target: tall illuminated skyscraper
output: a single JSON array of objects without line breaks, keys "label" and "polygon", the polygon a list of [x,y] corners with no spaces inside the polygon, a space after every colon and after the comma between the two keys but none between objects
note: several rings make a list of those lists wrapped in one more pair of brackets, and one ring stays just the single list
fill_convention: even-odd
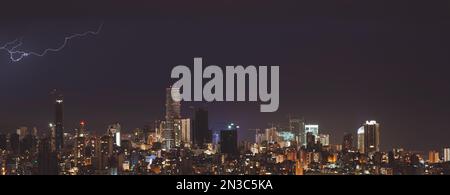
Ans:
[{"label": "tall illuminated skyscraper", "polygon": [[357,144],[358,150],[360,153],[364,153],[365,152],[364,143],[365,145],[364,140],[364,126],[363,126],[359,128],[357,132]]},{"label": "tall illuminated skyscraper", "polygon": [[290,131],[294,134],[295,138],[299,145],[303,145],[304,144],[304,140],[306,140],[305,135],[306,137],[305,130],[305,124],[303,119],[295,118],[289,118],[289,127]]},{"label": "tall illuminated skyscraper", "polygon": [[113,141],[114,145],[119,146],[121,146],[121,127],[120,123],[115,123],[108,126],[107,132],[113,139]]},{"label": "tall illuminated skyscraper", "polygon": [[318,137],[319,133],[319,125],[315,124],[306,124],[304,128],[304,135],[305,135],[303,139],[304,139],[303,142],[303,146],[306,146],[307,144],[307,134],[310,133],[315,137]]},{"label": "tall illuminated skyscraper", "polygon": [[437,151],[431,150],[433,151],[429,151],[429,153],[428,162],[432,164],[435,163],[439,163],[440,161],[439,156],[439,152]]},{"label": "tall illuminated skyscraper", "polygon": [[366,121],[366,123],[364,125],[364,149],[366,153],[369,153],[376,152],[380,151],[380,124],[373,120],[371,121]]},{"label": "tall illuminated skyscraper", "polygon": [[173,132],[175,146],[179,147],[180,146],[183,144],[183,145],[191,143],[190,142],[190,133],[191,135],[190,128],[190,119],[174,119],[173,125],[173,129],[174,133]]},{"label": "tall illuminated skyscraper", "polygon": [[191,121],[188,117],[188,119],[182,119],[178,120],[180,121],[180,139],[181,143],[187,144],[191,144],[192,140],[191,139],[192,134],[191,131]]},{"label": "tall illuminated skyscraper", "polygon": [[444,153],[444,162],[446,162],[450,161],[450,148],[448,147],[443,149]]},{"label": "tall illuminated skyscraper", "polygon": [[83,165],[84,165],[85,161],[86,140],[86,124],[83,120],[82,122],[81,120],[79,129],[76,129],[75,144],[75,165],[79,167]]},{"label": "tall illuminated skyscraper", "polygon": [[181,113],[180,115],[181,109],[181,102],[179,101],[175,101],[174,98],[180,98],[178,97],[172,97],[172,95],[176,93],[172,93],[172,92],[179,91],[179,88],[167,88],[166,91],[166,103],[165,107],[166,107],[165,119],[168,120],[180,119],[181,117]]},{"label": "tall illuminated skyscraper", "polygon": [[311,132],[314,136],[318,136],[319,132],[319,125],[312,124],[309,124],[305,125],[305,131],[306,133]]},{"label": "tall illuminated skyscraper", "polygon": [[319,139],[318,137],[319,142],[323,145],[321,146],[327,146],[331,145],[329,143],[330,135],[328,134],[319,134]]},{"label": "tall illuminated skyscraper", "polygon": [[181,98],[179,97],[173,97],[172,95],[177,93],[172,93],[181,90],[178,88],[172,88],[170,87],[166,89],[166,102],[165,106],[166,110],[165,119],[165,125],[163,129],[162,130],[162,136],[163,148],[168,149],[170,149],[174,147],[176,143],[175,142],[175,120],[181,118],[181,102],[179,101],[175,101],[175,99]]},{"label": "tall illuminated skyscraper", "polygon": [[64,146],[64,133],[63,114],[63,97],[62,95],[58,95],[55,101],[55,146],[57,151],[60,151]]}]

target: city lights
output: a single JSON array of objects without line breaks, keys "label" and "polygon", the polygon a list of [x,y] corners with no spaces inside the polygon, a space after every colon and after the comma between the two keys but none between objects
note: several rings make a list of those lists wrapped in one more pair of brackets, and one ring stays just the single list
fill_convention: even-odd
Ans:
[{"label": "city lights", "polygon": [[157,120],[152,124],[130,131],[117,122],[107,126],[104,134],[92,133],[85,120],[79,121],[79,127],[72,131],[64,128],[63,117],[64,113],[62,95],[56,96],[54,107],[55,121],[48,124],[48,129],[42,129],[40,133],[35,127],[31,131],[26,127],[19,127],[15,133],[0,134],[0,166],[2,175],[57,175],[131,175],[135,174],[154,175],[158,174],[169,175],[197,174],[232,175],[251,175],[359,175],[374,174],[379,175],[410,174],[448,174],[449,148],[445,148],[441,151],[434,150],[427,153],[411,152],[399,148],[383,151],[381,147],[383,142],[381,138],[381,124],[374,120],[365,121],[351,133],[347,133],[342,136],[342,142],[334,142],[330,137],[339,136],[332,133],[323,133],[318,124],[309,124],[303,119],[289,116],[288,120],[270,124],[266,129],[252,129],[254,140],[238,142],[238,134],[242,133],[239,124],[232,122],[225,123],[221,129],[211,131],[209,123],[208,110],[204,107],[195,108],[193,117],[181,115],[181,102],[173,101],[171,88],[166,89],[165,120]]}]

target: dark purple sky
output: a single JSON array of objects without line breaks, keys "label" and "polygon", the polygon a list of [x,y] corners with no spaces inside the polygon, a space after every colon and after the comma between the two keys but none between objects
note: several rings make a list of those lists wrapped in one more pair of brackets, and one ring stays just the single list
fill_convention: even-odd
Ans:
[{"label": "dark purple sky", "polygon": [[[94,3],[86,1],[34,2],[16,3],[3,7],[0,17],[0,44],[22,36],[24,42],[23,49],[37,51],[58,45],[65,36],[75,32],[94,30],[104,21],[104,27],[100,35],[73,40],[63,51],[42,57],[29,57],[18,63],[11,63],[6,52],[0,54],[0,131],[9,132],[22,125],[44,127],[53,119],[53,110],[49,92],[52,88],[59,88],[65,95],[66,129],[73,129],[80,120],[87,120],[90,130],[104,132],[107,124],[119,120],[128,131],[163,117],[165,87],[170,84],[170,69],[179,64],[191,65],[193,56],[203,57],[206,64],[227,65],[279,65],[281,74],[280,110],[275,113],[259,113],[259,104],[237,103],[209,103],[212,127],[216,127],[228,121],[235,121],[241,125],[243,138],[247,136],[245,129],[266,127],[268,123],[285,120],[289,113],[302,116],[309,121],[320,124],[322,132],[331,133],[333,143],[340,142],[345,131],[354,133],[364,120],[375,119],[381,123],[381,142],[384,150],[398,145],[412,150],[437,149],[449,145],[450,130],[448,123],[450,116],[450,67],[450,4],[422,1],[365,1],[351,0],[329,1],[307,1],[312,3],[299,3],[295,1],[157,1],[114,1]],[[190,112],[184,107],[184,113]]]}]

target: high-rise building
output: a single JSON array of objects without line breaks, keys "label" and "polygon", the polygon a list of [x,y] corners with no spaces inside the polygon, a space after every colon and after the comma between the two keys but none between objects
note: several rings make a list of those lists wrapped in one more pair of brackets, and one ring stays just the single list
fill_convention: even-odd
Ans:
[{"label": "high-rise building", "polygon": [[181,146],[182,140],[182,128],[182,119],[174,119],[173,122],[173,130],[174,142],[174,146],[178,147]]},{"label": "high-rise building", "polygon": [[357,144],[358,150],[360,153],[364,153],[365,152],[364,143],[365,145],[364,140],[364,126],[360,127],[357,131]]},{"label": "high-rise building", "polygon": [[121,146],[121,127],[120,123],[116,122],[118,123],[116,123],[109,125],[107,131],[108,135],[112,137],[114,145],[119,146]]},{"label": "high-rise building", "polygon": [[167,120],[180,119],[181,117],[181,103],[180,101],[176,101],[173,99],[177,99],[180,97],[173,97],[172,95],[178,94],[176,93],[172,93],[179,90],[178,88],[167,88],[166,91],[166,103],[165,107],[166,107],[165,119]]},{"label": "high-rise building", "polygon": [[266,139],[265,132],[260,132],[259,128],[255,133],[255,142],[256,144],[261,145],[263,141],[267,141]]},{"label": "high-rise building", "polygon": [[173,95],[178,94],[173,92],[179,91],[179,88],[167,88],[166,91],[166,102],[165,106],[166,108],[165,121],[164,126],[161,133],[163,145],[164,150],[165,149],[170,149],[174,147],[176,145],[175,140],[175,126],[176,128],[175,120],[181,118],[181,102],[175,100],[180,98],[178,97],[173,97]]},{"label": "high-rise building", "polygon": [[192,134],[191,129],[191,121],[188,117],[188,119],[180,119],[180,127],[181,133],[180,135],[181,139],[181,143],[188,144],[190,144],[192,142],[191,138]]},{"label": "high-rise building", "polygon": [[349,133],[348,133],[344,134],[344,135],[342,147],[342,150],[346,152],[353,150],[353,134]]},{"label": "high-rise building", "polygon": [[239,128],[236,124],[232,123],[228,125],[228,129],[222,130],[220,134],[220,143],[221,153],[232,155],[236,155],[239,153],[238,148],[238,128]]},{"label": "high-rise building", "polygon": [[319,125],[311,124],[304,124],[303,122],[304,126],[304,131],[302,135],[301,136],[300,143],[301,141],[303,146],[307,146],[308,144],[308,133],[311,133],[317,140],[319,136]]},{"label": "high-rise building", "polygon": [[265,129],[265,141],[272,143],[277,141],[278,139],[277,129],[276,127],[273,127]]},{"label": "high-rise building", "polygon": [[289,127],[290,131],[294,134],[295,138],[298,143],[298,145],[304,145],[305,135],[306,137],[305,130],[305,124],[303,119],[295,118],[289,118]]},{"label": "high-rise building", "polygon": [[169,150],[175,146],[175,121],[173,120],[167,120],[162,123],[163,124],[162,133],[161,131],[162,141],[162,145],[163,149]]},{"label": "high-rise building", "polygon": [[208,112],[206,109],[202,108],[197,108],[195,111],[193,125],[193,144],[201,148],[205,147],[206,144],[212,142],[212,133],[209,128],[209,125]]},{"label": "high-rise building", "polygon": [[306,133],[311,132],[314,136],[318,136],[319,132],[319,125],[315,124],[309,124],[305,125],[305,131]]},{"label": "high-rise building", "polygon": [[[131,137],[133,141],[134,142],[140,144],[144,143],[146,142],[145,135],[143,130],[139,128],[135,128],[132,132],[132,136]],[[165,127],[165,120],[164,123],[162,126]]]},{"label": "high-rise building", "polygon": [[440,161],[439,156],[439,152],[437,151],[431,150],[433,151],[429,151],[428,163],[439,163]]},{"label": "high-rise building", "polygon": [[328,134],[319,134],[319,136],[318,140],[322,145],[323,146],[328,146],[330,145],[329,142],[330,135]]},{"label": "high-rise building", "polygon": [[306,135],[306,140],[307,138],[306,143],[307,149],[314,149],[316,145],[316,136],[312,133],[314,132],[307,132]]},{"label": "high-rise building", "polygon": [[366,121],[366,123],[364,125],[364,149],[366,153],[369,153],[376,152],[380,151],[380,124],[373,120],[371,121]]},{"label": "high-rise building", "polygon": [[450,148],[448,147],[447,147],[443,149],[444,153],[443,151],[444,155],[444,162],[446,162],[450,161]]},{"label": "high-rise building", "polygon": [[37,158],[38,164],[38,174],[43,175],[56,175],[58,174],[58,170],[57,157],[56,153],[52,150],[51,145],[51,141],[49,138],[45,138],[41,140],[40,139],[39,147],[38,160]]},{"label": "high-rise building", "polygon": [[57,151],[60,151],[64,146],[64,133],[63,114],[63,97],[62,95],[58,95],[55,101],[55,123],[54,121],[55,127],[55,146]]},{"label": "high-rise building", "polygon": [[75,160],[75,165],[79,167],[83,165],[84,165],[86,157],[86,147],[87,149],[86,140],[86,124],[83,120],[82,122],[81,120],[79,129],[76,129],[75,142],[75,148],[74,152]]},{"label": "high-rise building", "polygon": [[99,150],[98,159],[98,163],[97,165],[99,170],[105,170],[109,168],[110,164],[110,160],[113,154],[113,141],[114,143],[113,137],[109,136],[110,135],[106,135],[101,137],[100,142],[98,145],[100,147]]}]

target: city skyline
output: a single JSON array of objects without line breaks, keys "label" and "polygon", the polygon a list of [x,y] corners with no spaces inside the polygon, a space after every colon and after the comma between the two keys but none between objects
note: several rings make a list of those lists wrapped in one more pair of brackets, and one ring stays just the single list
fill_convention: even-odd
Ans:
[{"label": "city skyline", "polygon": [[[158,119],[163,119],[165,99],[163,93],[170,81],[170,71],[174,66],[191,63],[193,57],[203,57],[206,64],[229,65],[280,65],[280,110],[274,114],[259,113],[257,104],[221,102],[208,105],[210,124],[214,129],[229,121],[236,121],[241,127],[242,137],[247,138],[252,134],[246,129],[265,128],[270,123],[285,121],[289,114],[305,118],[310,123],[319,124],[322,131],[331,134],[330,142],[339,143],[344,133],[352,133],[356,140],[356,130],[367,120],[376,120],[382,124],[381,150],[401,147],[413,150],[436,150],[449,144],[447,138],[450,134],[446,120],[450,115],[448,65],[450,61],[447,54],[450,50],[449,28],[448,23],[450,16],[445,4],[412,2],[407,5],[399,2],[381,2],[335,1],[326,6],[317,2],[286,1],[282,3],[272,3],[264,1],[250,1],[233,3],[200,1],[198,6],[187,2],[176,2],[177,6],[163,1],[127,3],[112,0],[106,4],[92,3],[87,6],[38,3],[30,3],[25,6],[11,2],[10,8],[24,7],[19,16],[14,8],[1,13],[0,17],[9,19],[0,21],[0,45],[23,36],[21,50],[38,51],[60,45],[63,38],[73,33],[97,29],[99,24],[104,23],[101,33],[95,36],[74,40],[64,50],[41,57],[29,57],[12,64],[7,52],[0,52],[0,119],[0,132],[12,132],[21,126],[44,128],[54,119],[51,99],[48,93],[55,88],[64,93],[65,127],[73,130],[81,120],[87,121],[89,129],[101,133],[113,122],[120,121],[126,131],[149,124]],[[192,113],[188,106],[184,105],[183,116]]]},{"label": "city skyline", "polygon": [[[89,133],[95,135],[101,135],[105,130],[110,133],[112,128],[115,141],[120,147],[120,131],[128,135],[138,129],[142,130],[149,127],[153,130],[158,129],[154,124],[162,121],[166,121],[162,127],[174,131],[174,125],[179,124],[180,126],[183,120],[189,120],[190,132],[189,138],[190,142],[203,144],[208,142],[207,140],[213,140],[214,132],[219,132],[230,127],[229,122],[234,120],[222,119],[227,122],[210,126],[208,107],[203,104],[197,108],[191,105],[189,106],[190,114],[181,114],[183,102],[177,102],[171,99],[171,88],[165,88],[165,94],[166,103],[162,106],[165,114],[159,118],[143,124],[138,127],[130,127],[122,129],[119,120],[110,123],[102,129],[91,130],[89,127],[90,122],[82,119],[74,123],[74,128],[64,126],[65,122],[63,108],[64,101],[63,94],[58,93],[56,89],[52,90],[49,97],[54,99],[54,107],[54,120],[45,123],[45,127],[40,129],[35,126],[20,125],[8,132],[0,132],[0,134],[7,135],[25,130],[29,131],[33,130],[36,135],[49,136],[49,129],[54,129],[55,133],[55,140],[56,148],[62,148],[64,142],[63,133],[67,133],[76,135],[80,128]],[[364,153],[371,150],[376,151],[388,151],[394,149],[404,149],[417,152],[425,153],[428,151],[438,151],[450,147],[447,145],[443,145],[439,148],[423,149],[419,150],[398,146],[390,148],[382,144],[380,133],[380,124],[375,120],[369,119],[361,122],[360,126],[353,131],[346,132],[341,136],[329,131],[323,131],[318,122],[309,122],[302,116],[293,117],[290,113],[284,120],[268,122],[263,128],[255,128],[243,129],[238,127],[236,130],[240,129],[239,135],[251,132],[257,130],[260,133],[274,127],[278,129],[277,131],[285,131],[296,132],[306,137],[298,137],[305,146],[308,141],[307,133],[311,133],[316,137],[316,141],[320,140],[322,135],[326,135],[327,143],[340,146],[346,148],[346,138],[349,134],[351,140],[348,148],[354,149]],[[258,132],[254,134],[250,133],[250,137],[239,138],[239,142],[254,142],[257,137]],[[169,143],[169,148],[174,147],[175,140],[173,132],[171,132],[167,135],[162,134],[174,143]],[[198,117],[197,115],[202,115],[202,121],[206,121],[206,126],[202,126],[198,127],[196,122]],[[294,126],[296,121],[301,126]],[[291,128],[298,129],[304,132],[299,132]],[[199,131],[193,131],[196,129],[203,129]],[[115,132],[119,133],[117,138]],[[197,141],[202,139],[205,141]],[[333,138],[330,142],[330,137]],[[178,141],[177,147],[180,141]],[[440,153],[446,153],[446,151]],[[186,135],[181,136],[186,137]]]},{"label": "city skyline", "polygon": [[450,170],[450,147],[444,147],[439,150],[431,150],[426,153],[418,151],[412,151],[402,148],[393,148],[387,151],[381,151],[381,124],[373,120],[366,120],[357,131],[356,140],[353,133],[345,133],[340,144],[331,143],[329,139],[333,135],[321,133],[319,124],[309,124],[303,119],[290,116],[287,124],[273,123],[267,129],[254,129],[254,140],[238,142],[240,125],[234,122],[228,122],[221,129],[210,130],[209,125],[209,113],[205,107],[193,108],[195,112],[193,119],[180,114],[181,103],[173,98],[176,94],[172,93],[171,87],[165,89],[165,119],[155,121],[154,125],[135,129],[129,133],[122,131],[122,125],[118,122],[109,125],[105,133],[99,134],[88,131],[87,121],[80,121],[79,126],[75,133],[66,131],[64,125],[64,103],[63,94],[54,92],[54,122],[49,124],[48,128],[42,132],[35,128],[19,127],[15,133],[0,134],[0,175],[382,175],[448,175]]}]

